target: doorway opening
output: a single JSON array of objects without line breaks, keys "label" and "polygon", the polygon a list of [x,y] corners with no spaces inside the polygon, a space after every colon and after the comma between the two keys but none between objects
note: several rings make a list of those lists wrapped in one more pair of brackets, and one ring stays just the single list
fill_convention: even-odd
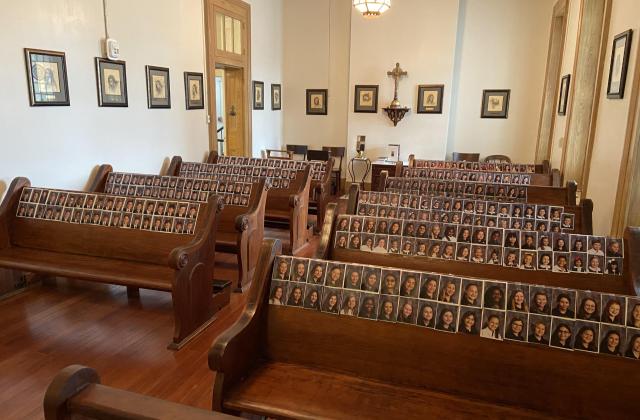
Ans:
[{"label": "doorway opening", "polygon": [[240,0],[205,0],[206,48],[209,97],[216,100],[209,100],[209,112],[211,123],[209,127],[209,142],[210,150],[216,150],[222,155],[244,156],[251,154],[252,146],[251,132],[250,91],[250,5]]},{"label": "doorway opening", "polygon": [[245,129],[244,125],[246,109],[247,106],[244,95],[243,81],[244,81],[243,69],[229,66],[224,66],[220,65],[215,69],[216,107],[216,130],[218,146],[218,153],[222,155],[239,156],[244,156],[246,152],[245,147]]}]

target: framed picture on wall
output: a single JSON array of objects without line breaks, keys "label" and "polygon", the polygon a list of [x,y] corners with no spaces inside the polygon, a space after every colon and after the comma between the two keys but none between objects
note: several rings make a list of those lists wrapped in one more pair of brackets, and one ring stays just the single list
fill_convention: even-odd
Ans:
[{"label": "framed picture on wall", "polygon": [[24,49],[29,91],[30,106],[69,106],[70,104],[67,74],[66,57],[64,52],[42,50],[25,48]]},{"label": "framed picture on wall", "polygon": [[328,89],[306,89],[306,115],[327,115],[327,101]]},{"label": "framed picture on wall", "polygon": [[272,110],[281,110],[281,85],[279,84],[272,84],[271,87],[271,106]]},{"label": "framed picture on wall", "polygon": [[101,107],[128,107],[128,100],[126,74],[126,65],[124,61],[113,61],[99,57],[95,58],[98,97],[98,105]]},{"label": "framed picture on wall", "polygon": [[558,115],[566,115],[567,106],[569,89],[570,85],[570,74],[566,74],[568,75],[563,76],[561,80],[558,108]]},{"label": "framed picture on wall", "polygon": [[622,99],[624,95],[625,84],[632,38],[632,30],[630,29],[615,36],[613,42],[610,64],[607,88],[607,98],[612,99]]},{"label": "framed picture on wall", "polygon": [[442,101],[444,85],[418,85],[418,92],[417,113],[422,114],[442,114]]},{"label": "framed picture on wall", "polygon": [[378,99],[378,85],[355,85],[354,106],[354,112],[359,113],[377,113]]},{"label": "framed picture on wall", "polygon": [[483,90],[481,113],[481,118],[508,118],[508,112],[510,93],[510,89],[506,89],[502,90]]},{"label": "framed picture on wall", "polygon": [[195,72],[184,72],[185,98],[186,108],[187,110],[198,109],[204,109],[204,91],[203,74]]},{"label": "framed picture on wall", "polygon": [[264,83],[260,81],[253,81],[253,110],[264,110]]},{"label": "framed picture on wall", "polygon": [[146,68],[147,95],[148,103],[148,108],[171,108],[170,89],[170,74],[168,68],[147,65]]}]

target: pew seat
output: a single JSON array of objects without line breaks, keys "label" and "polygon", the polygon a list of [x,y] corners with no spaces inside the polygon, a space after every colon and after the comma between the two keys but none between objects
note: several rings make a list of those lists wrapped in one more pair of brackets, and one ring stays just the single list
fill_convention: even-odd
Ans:
[{"label": "pew seat", "polygon": [[[208,202],[200,205],[193,234],[178,234],[80,223],[68,223],[31,217],[17,217],[17,211],[24,188],[30,188],[30,181],[25,178],[16,178],[12,182],[0,207],[0,268],[10,269],[56,277],[65,277],[88,281],[126,286],[129,297],[137,296],[140,288],[170,292],[172,296],[174,316],[174,333],[169,348],[176,350],[180,348],[202,331],[214,320],[214,315],[226,297],[213,296],[213,284],[216,232],[223,203],[222,198],[216,195],[210,196]],[[69,192],[69,195],[82,195],[82,192]],[[228,294],[228,288],[222,288],[221,293]]]},{"label": "pew seat", "polygon": [[152,265],[133,261],[120,260],[116,261],[99,257],[72,254],[25,248],[12,247],[0,250],[0,266],[7,268],[21,271],[47,274],[52,276],[65,277],[76,279],[163,291],[171,291],[174,272],[169,266]]},{"label": "pew seat", "polygon": [[[396,418],[400,415],[403,419],[452,418],[472,417],[478,419],[501,418],[528,419],[540,418],[541,413],[512,407],[491,405],[483,402],[467,400],[451,395],[408,386],[397,385],[339,373],[302,365],[278,362],[266,362],[253,371],[250,377],[231,392],[224,404],[224,408],[231,411],[261,414],[266,413],[278,418],[288,418],[309,419],[316,418],[339,419],[353,419]],[[327,404],[318,404],[318,395],[323,396]],[[358,409],[354,411],[354,403],[358,404]]]}]

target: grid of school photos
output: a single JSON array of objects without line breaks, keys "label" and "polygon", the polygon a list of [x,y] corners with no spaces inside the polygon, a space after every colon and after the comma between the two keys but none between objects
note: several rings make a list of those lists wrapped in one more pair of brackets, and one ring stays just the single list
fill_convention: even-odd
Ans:
[{"label": "grid of school photos", "polygon": [[514,173],[525,173],[532,174],[536,172],[536,168],[534,164],[527,164],[503,162],[479,162],[457,161],[429,160],[419,159],[414,159],[414,167],[417,168],[442,169],[453,169],[479,171],[488,171]]},{"label": "grid of school photos", "polygon": [[112,172],[108,175],[105,188],[106,193],[122,196],[142,198],[154,198],[196,201],[203,203],[207,202],[211,194],[216,194],[223,197],[226,205],[248,206],[252,188],[252,183],[236,181],[215,181],[207,179],[188,178],[116,172]]},{"label": "grid of school photos", "polygon": [[27,187],[23,189],[17,209],[16,217],[25,218],[32,218],[57,222],[92,225],[178,234],[194,234],[201,204],[191,202],[141,199],[103,194],[86,193],[70,191]]},{"label": "grid of school photos", "polygon": [[594,274],[623,275],[623,239],[599,236],[550,232],[527,231],[494,227],[448,224],[433,222],[346,215],[339,215],[337,219],[334,247],[375,253],[425,257],[474,263],[497,265],[528,270],[540,270],[564,273],[579,272]]},{"label": "grid of school photos", "polygon": [[640,298],[587,291],[463,277],[376,266],[285,256],[278,256],[274,264],[269,299],[269,304],[291,306],[341,316],[348,316],[377,321],[408,324],[449,333],[457,333],[497,340],[512,340],[539,346],[625,357],[640,361]]},{"label": "grid of school photos", "polygon": [[548,231],[553,232],[573,232],[575,225],[575,214],[566,212],[564,206],[554,206],[529,203],[518,203],[495,201],[424,196],[406,194],[362,191],[358,197],[357,214],[361,216],[374,216],[436,222],[447,224],[458,224],[493,227],[500,227],[504,229]]},{"label": "grid of school photos", "polygon": [[531,175],[518,173],[463,170],[453,169],[437,169],[415,168],[404,168],[402,172],[402,176],[408,178],[421,178],[429,180],[444,180],[467,181],[483,183],[507,184],[520,185],[527,185],[531,184]]},{"label": "grid of school photos", "polygon": [[385,180],[384,191],[388,192],[435,196],[489,200],[497,199],[507,201],[527,202],[528,190],[527,186],[519,185],[503,184],[469,181],[441,180],[429,180],[422,178],[389,177]]},{"label": "grid of school photos", "polygon": [[[238,156],[219,156],[216,164],[192,162],[183,162],[179,171],[179,177],[190,177],[215,179],[221,175],[234,175],[240,177],[247,177],[247,182],[254,182],[258,178],[271,178],[274,188],[288,188],[289,184],[296,176],[296,171],[303,170],[311,164],[311,180],[321,180],[325,175],[327,168],[327,162],[321,161],[296,161],[288,159],[264,158],[253,158]],[[282,186],[283,182],[287,186]]]}]

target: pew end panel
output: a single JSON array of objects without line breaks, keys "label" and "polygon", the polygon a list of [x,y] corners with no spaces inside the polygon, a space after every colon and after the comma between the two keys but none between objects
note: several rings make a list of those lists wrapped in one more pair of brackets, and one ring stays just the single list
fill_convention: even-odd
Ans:
[{"label": "pew end panel", "polygon": [[100,192],[104,191],[106,183],[109,173],[113,172],[112,166],[108,164],[103,164],[98,167],[95,175],[92,180],[89,184],[87,191],[90,192]]},{"label": "pew end panel", "polygon": [[195,238],[187,245],[174,249],[170,255],[170,266],[176,270],[178,274],[173,278],[172,293],[174,311],[176,315],[173,341],[168,347],[173,350],[178,350],[210,325],[214,320],[214,302],[212,296],[212,279],[214,279],[216,234],[220,218],[219,215],[224,207],[222,198],[216,195],[211,195],[207,205],[207,217],[202,220],[196,230]]},{"label": "pew end panel", "polygon": [[213,150],[210,150],[208,154],[205,163],[208,163],[213,164],[217,163],[219,155],[217,151]]},{"label": "pew end panel", "polygon": [[288,252],[293,255],[308,243],[309,237],[308,213],[309,203],[309,192],[311,184],[311,166],[307,165],[305,169],[297,172],[296,178],[287,189],[282,189],[274,188],[270,189],[267,198],[265,214],[265,222],[280,225],[288,225],[290,243]]},{"label": "pew end panel", "polygon": [[326,208],[331,198],[331,194],[330,194],[332,186],[331,181],[331,172],[335,161],[335,157],[330,157],[326,163],[323,179],[311,182],[310,191],[310,209],[311,211],[313,206],[317,217],[314,232],[319,233],[322,227]]},{"label": "pew end panel", "polygon": [[329,259],[330,250],[334,243],[335,233],[335,222],[337,214],[337,203],[330,203],[327,208],[326,216],[324,222],[321,233],[320,243],[313,258],[324,259]]},{"label": "pew end panel", "polygon": [[182,160],[181,156],[173,156],[168,167],[165,175],[170,176],[178,176],[180,171],[180,168],[182,164]]},{"label": "pew end panel", "polygon": [[196,420],[213,419],[232,419],[233,417],[159,399],[102,385],[99,376],[95,370],[79,365],[70,365],[59,372],[49,385],[44,396],[43,407],[45,420],[67,420],[74,419],[117,420],[170,419],[192,419]]},{"label": "pew end panel", "polygon": [[265,179],[261,179],[252,189],[248,207],[228,205],[222,210],[218,239],[216,243],[216,250],[223,252],[235,253],[237,256],[239,273],[232,290],[239,292],[245,291],[250,285],[255,272],[256,263],[264,236],[264,224],[266,201],[271,184]]},{"label": "pew end panel", "polygon": [[255,277],[255,286],[250,288],[246,306],[242,314],[235,324],[220,335],[214,342],[208,356],[208,364],[210,369],[217,372],[213,389],[212,408],[216,411],[223,411],[223,401],[226,394],[232,387],[244,379],[263,357],[261,345],[264,341],[263,335],[266,321],[266,312],[265,308],[268,304],[268,286],[271,275],[274,258],[282,252],[282,246],[279,240],[268,239],[262,242]]},{"label": "pew end panel", "polygon": [[624,261],[627,265],[624,269],[624,276],[627,281],[627,287],[633,292],[632,295],[640,296],[640,227],[626,227],[624,234]]}]

